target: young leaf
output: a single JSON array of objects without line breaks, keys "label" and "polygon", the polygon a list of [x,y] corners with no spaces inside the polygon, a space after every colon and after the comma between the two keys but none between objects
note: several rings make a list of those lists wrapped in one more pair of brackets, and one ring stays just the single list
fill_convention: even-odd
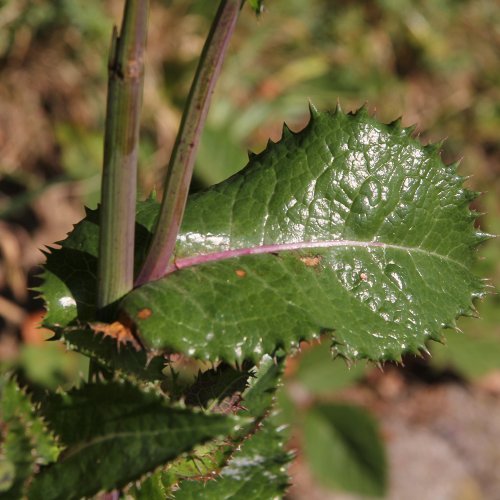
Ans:
[{"label": "young leaf", "polygon": [[[134,325],[145,348],[186,353],[191,356],[213,360],[220,358],[228,361],[257,359],[281,346],[287,349],[322,332],[331,332],[336,352],[349,359],[398,360],[404,352],[418,353],[429,339],[441,339],[441,328],[454,325],[456,316],[470,312],[473,298],[483,294],[483,284],[470,271],[475,246],[486,237],[473,228],[474,217],[467,206],[476,195],[464,189],[456,165],[443,165],[437,146],[423,146],[397,123],[381,125],[363,109],[351,116],[340,112],[320,114],[313,109],[310,124],[297,135],[285,128],[281,141],[252,158],[246,169],[224,182],[190,198],[177,246],[175,261],[166,269],[167,277],[136,289],[123,299],[121,309]],[[147,307],[152,313],[143,318],[139,313]]]},{"label": "young leaf", "polygon": [[55,461],[59,453],[59,448],[54,437],[47,429],[46,425],[37,413],[36,409],[27,393],[18,385],[14,379],[7,379],[1,388],[0,414],[3,421],[8,425],[12,422],[20,423],[25,426],[32,445],[32,454],[38,464],[46,464]]},{"label": "young leaf", "polygon": [[387,481],[386,459],[383,445],[380,440],[374,419],[362,409],[354,406],[338,404],[322,404],[310,408],[306,415],[304,425],[303,448],[313,473],[321,483],[329,487],[353,492],[365,495],[380,496],[385,493]]},{"label": "young leaf", "polygon": [[[161,474],[162,484],[175,485],[181,481],[181,486],[188,480],[205,482],[223,471],[229,459],[239,454],[239,446],[263,426],[270,437],[273,433],[272,429],[274,424],[267,422],[267,416],[271,411],[274,400],[275,393],[283,371],[284,358],[274,359],[265,355],[260,366],[252,368],[248,386],[241,396],[239,405],[231,408],[233,412],[238,410],[238,415],[252,418],[247,425],[243,425],[226,440],[212,442],[198,447],[186,457],[182,457],[168,466],[168,470]],[[279,458],[283,452],[281,446],[270,450],[268,457],[271,461],[273,457],[282,463]],[[198,491],[201,486],[188,486],[189,491]],[[250,474],[261,474],[258,470],[249,467]],[[286,471],[280,471],[284,483],[286,483]],[[278,433],[281,437],[280,442],[284,439],[282,428]],[[262,478],[262,482],[270,479]],[[229,491],[232,491],[233,486],[229,487]],[[246,372],[247,378],[250,372]],[[219,484],[217,491],[221,489]],[[253,464],[258,468],[261,466]]]},{"label": "young leaf", "polygon": [[167,499],[168,489],[163,480],[163,471],[160,470],[145,479],[139,484],[135,484],[131,486],[126,497],[124,498],[132,498],[136,500],[163,500]]},{"label": "young leaf", "polygon": [[230,432],[238,420],[222,415],[207,415],[168,407],[162,398],[152,393],[145,393],[130,384],[110,383],[109,384],[89,385],[62,396],[53,396],[41,407],[52,427],[66,447],[57,462],[42,469],[31,485],[29,495],[31,499],[54,498],[78,498],[122,486],[187,451],[197,444]]}]

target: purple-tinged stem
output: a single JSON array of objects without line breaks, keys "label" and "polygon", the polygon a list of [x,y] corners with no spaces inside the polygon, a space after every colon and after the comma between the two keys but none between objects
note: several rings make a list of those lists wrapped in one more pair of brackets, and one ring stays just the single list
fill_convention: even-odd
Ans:
[{"label": "purple-tinged stem", "polygon": [[144,54],[146,42],[149,0],[126,0],[121,31],[119,37],[115,27],[110,56],[103,171],[100,216],[100,231],[98,275],[98,295],[97,304],[100,309],[104,308],[119,299],[133,288],[135,215],[136,201],[137,166],[140,115],[142,103],[144,64]]},{"label": "purple-tinged stem", "polygon": [[200,137],[203,129],[213,92],[244,0],[222,0],[219,7],[203,50],[193,82],[167,171],[163,199],[159,217],[149,251],[135,284],[137,286],[159,278],[165,274],[165,270],[172,256],[184,212]]}]

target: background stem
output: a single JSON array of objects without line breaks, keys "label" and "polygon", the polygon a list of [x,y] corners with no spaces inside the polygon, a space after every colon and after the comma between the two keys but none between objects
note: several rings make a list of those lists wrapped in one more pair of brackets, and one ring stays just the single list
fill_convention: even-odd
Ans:
[{"label": "background stem", "polygon": [[121,32],[118,38],[116,27],[114,31],[110,57],[102,187],[100,215],[100,235],[98,281],[98,307],[103,308],[113,303],[133,288],[135,220],[138,146],[140,115],[142,101],[144,66],[144,54],[146,42],[149,0],[126,0]]},{"label": "background stem", "polygon": [[222,0],[201,55],[168,167],[161,210],[149,251],[142,269],[135,283],[138,286],[163,276],[173,253],[187,198],[197,150],[216,82],[220,73],[223,61],[244,0]]}]

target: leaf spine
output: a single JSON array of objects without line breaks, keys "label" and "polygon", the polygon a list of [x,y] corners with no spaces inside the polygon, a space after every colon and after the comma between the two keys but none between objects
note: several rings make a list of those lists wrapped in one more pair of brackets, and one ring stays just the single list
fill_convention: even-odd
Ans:
[{"label": "leaf spine", "polygon": [[313,101],[309,100],[309,109],[311,121],[312,121],[320,116],[320,114],[318,110],[312,102]]},{"label": "leaf spine", "polygon": [[402,129],[402,117],[399,117],[397,118],[388,124],[388,128],[389,127],[394,130],[401,130],[405,131],[408,129]]},{"label": "leaf spine", "polygon": [[403,129],[407,136],[412,136],[417,128],[417,126],[415,123],[404,128]]},{"label": "leaf spine", "polygon": [[369,115],[368,106],[366,102],[364,102],[362,106],[356,111],[352,114],[355,116],[363,117],[368,117]]},{"label": "leaf spine", "polygon": [[293,135],[293,133],[285,122],[283,123],[282,136],[282,140],[288,137],[294,136]]}]

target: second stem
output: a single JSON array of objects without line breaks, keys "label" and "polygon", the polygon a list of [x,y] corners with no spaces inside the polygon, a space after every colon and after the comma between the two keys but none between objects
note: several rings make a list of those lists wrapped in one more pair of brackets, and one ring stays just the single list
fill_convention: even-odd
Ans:
[{"label": "second stem", "polygon": [[134,285],[138,286],[162,277],[172,256],[185,208],[201,133],[207,116],[212,94],[217,80],[244,0],[222,0],[214,20],[208,37],[203,49],[191,89],[168,167],[164,190],[164,195],[156,228],[145,262]]}]

